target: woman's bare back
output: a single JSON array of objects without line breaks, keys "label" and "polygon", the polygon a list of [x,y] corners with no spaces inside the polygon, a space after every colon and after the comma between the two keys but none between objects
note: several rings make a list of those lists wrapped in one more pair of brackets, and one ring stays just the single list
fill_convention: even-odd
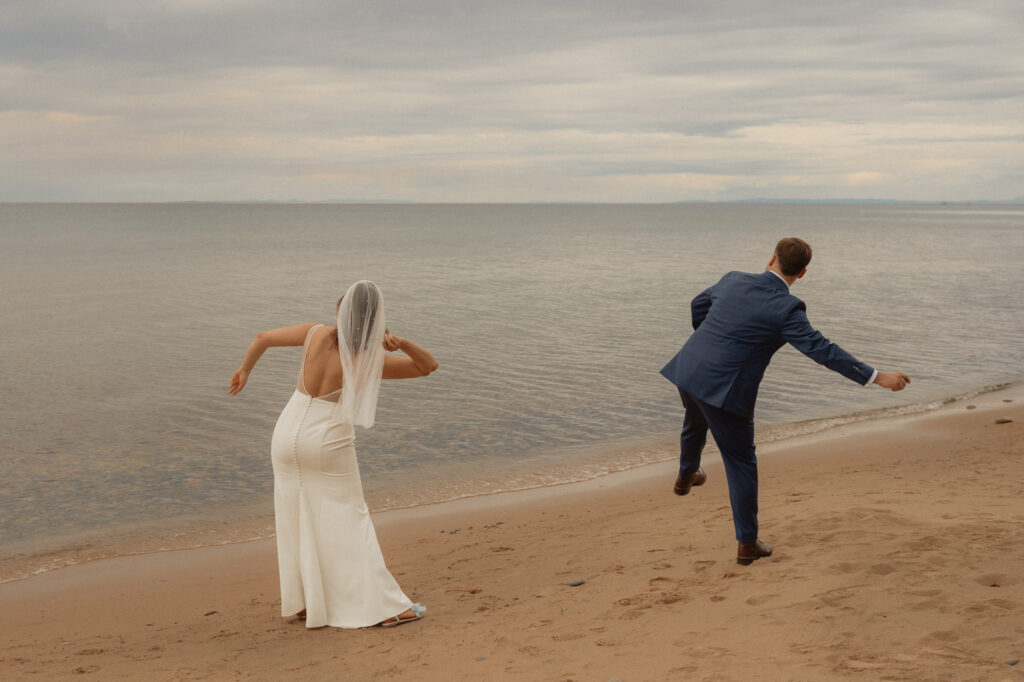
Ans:
[{"label": "woman's bare back", "polygon": [[315,398],[331,396],[341,390],[343,382],[342,369],[337,345],[332,334],[335,328],[321,325],[310,330],[310,336],[307,341],[301,374],[301,383],[300,390]]}]

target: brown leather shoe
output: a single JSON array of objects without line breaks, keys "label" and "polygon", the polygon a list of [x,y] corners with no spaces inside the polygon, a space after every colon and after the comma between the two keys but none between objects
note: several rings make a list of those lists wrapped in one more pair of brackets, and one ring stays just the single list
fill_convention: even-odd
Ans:
[{"label": "brown leather shoe", "polygon": [[770,556],[773,550],[772,546],[759,540],[754,542],[738,542],[737,563],[741,565],[749,565],[759,558]]},{"label": "brown leather shoe", "polygon": [[702,486],[708,478],[702,468],[698,468],[696,472],[686,475],[680,474],[677,478],[674,487],[675,494],[680,495],[684,495],[688,494],[692,486]]}]

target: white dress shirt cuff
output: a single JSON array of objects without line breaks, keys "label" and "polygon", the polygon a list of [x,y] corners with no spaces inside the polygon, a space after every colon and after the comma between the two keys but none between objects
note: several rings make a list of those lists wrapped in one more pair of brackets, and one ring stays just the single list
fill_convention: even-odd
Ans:
[{"label": "white dress shirt cuff", "polygon": [[874,382],[878,374],[878,370],[876,369],[875,369],[869,379],[865,386],[871,386]]}]

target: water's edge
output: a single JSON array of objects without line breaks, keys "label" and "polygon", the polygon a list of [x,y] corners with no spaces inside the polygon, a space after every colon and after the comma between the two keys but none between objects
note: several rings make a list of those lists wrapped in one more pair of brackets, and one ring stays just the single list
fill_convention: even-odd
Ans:
[{"label": "water's edge", "polygon": [[[229,518],[178,518],[80,534],[72,537],[52,538],[40,543],[15,543],[11,554],[0,558],[0,584],[23,580],[54,570],[102,559],[217,546],[264,540],[274,537],[273,515],[261,504],[255,506],[235,508]],[[557,474],[539,472],[535,477],[511,476],[505,485],[495,483],[483,485],[477,490],[409,504],[391,504],[384,500],[371,506],[374,513],[438,505],[465,499],[580,483],[672,460],[677,456],[674,436],[669,440],[663,437],[621,441],[608,447],[603,458],[597,458],[587,469],[570,468]],[[775,444],[789,439],[816,435],[844,426],[926,415],[943,408],[967,402],[976,397],[1024,386],[1024,382],[1017,380],[982,387],[940,399],[795,422],[758,425],[756,438],[758,445]],[[713,442],[709,440],[708,453],[714,453]]]}]

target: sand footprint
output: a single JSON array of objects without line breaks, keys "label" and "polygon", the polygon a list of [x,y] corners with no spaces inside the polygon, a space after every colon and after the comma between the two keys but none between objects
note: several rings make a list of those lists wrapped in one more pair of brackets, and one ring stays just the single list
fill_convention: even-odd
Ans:
[{"label": "sand footprint", "polygon": [[860,569],[860,564],[848,562],[843,562],[829,566],[829,570],[835,573],[842,574],[847,574],[856,572]]},{"label": "sand footprint", "polygon": [[626,642],[623,640],[600,639],[594,642],[598,646],[603,647],[618,646],[623,644]]},{"label": "sand footprint", "polygon": [[865,660],[850,658],[843,660],[841,664],[835,667],[836,672],[843,671],[844,668],[859,671],[875,670],[884,667],[883,663],[878,662],[871,660]]},{"label": "sand footprint", "polygon": [[1019,577],[1003,573],[988,573],[975,578],[975,582],[981,585],[992,587],[999,587],[1015,585],[1022,581]]},{"label": "sand footprint", "polygon": [[680,581],[670,578],[662,576],[658,576],[648,580],[650,586],[655,587],[665,583],[669,583],[674,585],[678,585]]},{"label": "sand footprint", "polygon": [[837,608],[849,608],[844,606],[843,602],[854,596],[856,590],[867,585],[854,585],[849,587],[844,587],[838,588],[814,595],[814,598],[826,606]]},{"label": "sand footprint", "polygon": [[556,635],[552,635],[551,638],[554,641],[570,641],[582,639],[586,637],[585,633],[575,632],[565,633]]},{"label": "sand footprint", "polygon": [[669,671],[669,674],[674,676],[679,679],[687,679],[692,675],[696,674],[698,670],[698,666],[685,666],[674,668]]},{"label": "sand footprint", "polygon": [[[709,646],[700,646],[700,656],[704,659],[710,659],[735,656],[735,651],[719,647]],[[707,633],[689,633],[689,636],[671,642],[674,647],[692,650],[697,642],[701,642]]]},{"label": "sand footprint", "polygon": [[925,536],[907,543],[907,548],[915,552],[922,552],[943,549],[952,542],[944,537],[936,536]]},{"label": "sand footprint", "polygon": [[952,642],[960,639],[960,635],[958,632],[949,630],[932,631],[926,638],[946,642]]},{"label": "sand footprint", "polygon": [[690,599],[680,591],[673,590],[662,592],[656,599],[656,602],[660,604],[668,605],[683,601],[687,601]]}]

